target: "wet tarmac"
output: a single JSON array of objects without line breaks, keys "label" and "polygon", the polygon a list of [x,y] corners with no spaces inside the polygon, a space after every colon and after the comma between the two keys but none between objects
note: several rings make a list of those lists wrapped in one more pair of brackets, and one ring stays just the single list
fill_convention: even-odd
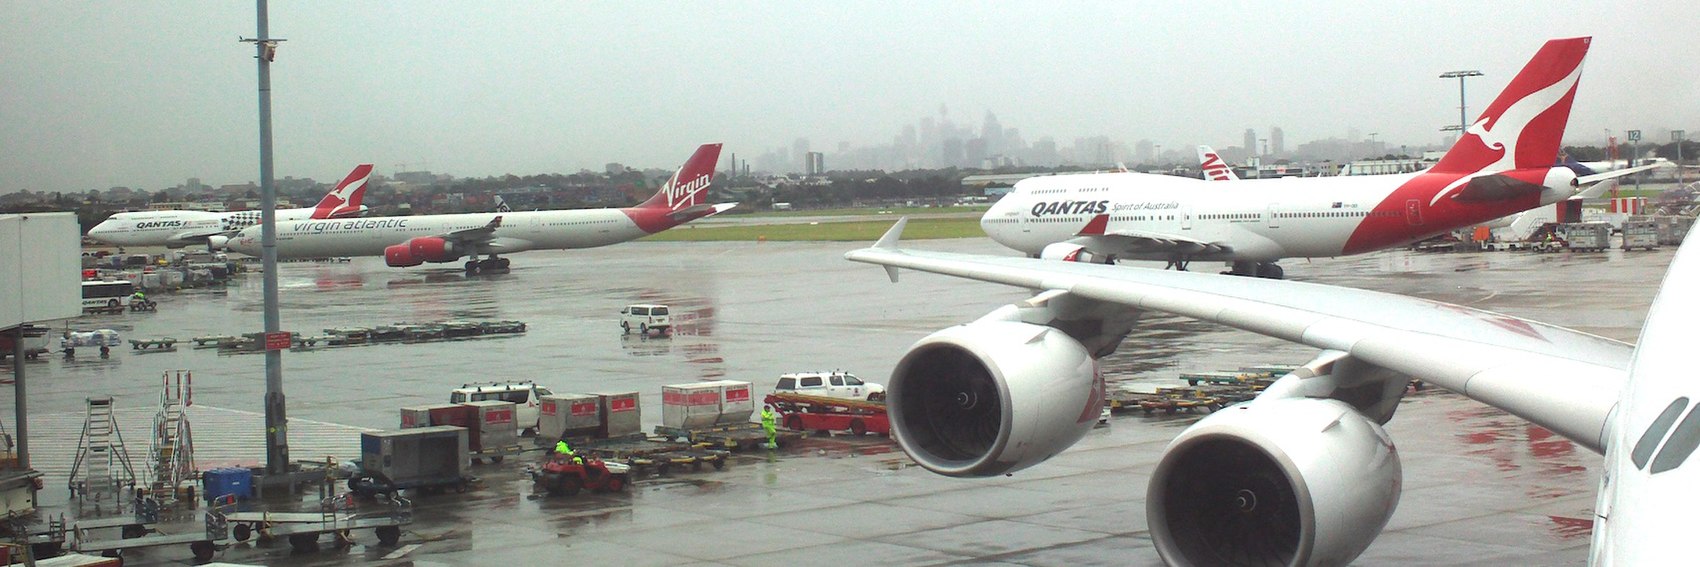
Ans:
[{"label": "wet tarmac", "polygon": [[[843,261],[839,243],[638,243],[598,249],[516,254],[511,274],[467,278],[457,269],[390,269],[374,257],[329,264],[289,263],[280,268],[284,329],[318,335],[323,328],[458,319],[526,321],[528,333],[457,341],[326,347],[283,355],[290,417],[352,428],[394,428],[399,407],[446,401],[450,389],[466,382],[529,378],[560,392],[639,391],[646,430],[661,422],[660,386],[706,378],[748,380],[763,394],[781,372],[842,368],[881,383],[909,344],[938,328],[970,320],[1026,294],[998,286],[909,272],[894,286],[879,268]],[[1168,440],[1198,416],[1119,416],[1052,461],[1007,478],[951,480],[914,467],[891,442],[879,438],[813,437],[772,454],[740,455],[725,469],[640,480],[627,493],[551,498],[534,493],[517,460],[473,469],[483,482],[468,494],[422,495],[400,548],[381,548],[365,533],[350,547],[298,554],[285,545],[239,544],[221,552],[221,561],[286,565],[465,565],[606,562],[627,565],[793,565],[797,563],[1079,565],[1160,563],[1147,534],[1143,503],[1146,481]],[[1425,392],[1408,397],[1388,429],[1404,458],[1404,495],[1388,528],[1356,564],[1584,564],[1599,457],[1519,420],[1446,392]],[[1497,310],[1632,341],[1673,251],[1539,255],[1516,253],[1422,255],[1400,251],[1284,265],[1292,278],[1403,293]],[[111,393],[121,407],[152,408],[162,373],[180,368],[194,371],[194,404],[216,414],[262,413],[263,358],[179,347],[178,351],[143,355],[121,347],[107,360],[85,355],[28,364],[37,461],[77,441],[69,432],[41,424],[82,414],[86,396]],[[1306,361],[1312,350],[1188,320],[1152,317],[1104,365],[1112,379],[1134,388],[1174,383],[1177,372]],[[260,327],[260,277],[253,273],[224,291],[159,294],[159,313],[90,316],[71,323],[77,329],[113,327],[130,339],[242,333]],[[668,303],[682,324],[673,338],[621,337],[616,312],[628,303]],[[912,243],[916,248],[1007,254],[985,238]],[[169,547],[126,557],[129,565],[186,565],[188,550]],[[64,477],[49,475],[41,499],[52,514],[69,509]],[[260,462],[263,448],[226,444],[208,459]],[[322,460],[335,444],[303,441],[291,457]],[[146,455],[146,430],[126,434],[133,455]],[[232,420],[195,429],[200,437],[245,424]],[[50,474],[69,467],[39,462]]]}]

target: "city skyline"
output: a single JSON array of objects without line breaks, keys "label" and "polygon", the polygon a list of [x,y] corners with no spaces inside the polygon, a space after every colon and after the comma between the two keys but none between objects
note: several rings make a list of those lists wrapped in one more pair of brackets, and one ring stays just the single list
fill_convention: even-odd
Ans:
[{"label": "city skyline", "polygon": [[[1297,5],[1135,6],[1113,3],[930,3],[894,9],[879,3],[707,5],[567,5],[534,1],[495,7],[428,1],[396,5],[304,1],[271,7],[271,31],[284,41],[272,69],[277,176],[328,177],[354,163],[371,162],[387,173],[411,163],[466,177],[597,170],[608,162],[670,168],[678,153],[703,142],[721,142],[754,165],[761,154],[807,139],[829,170],[856,163],[833,155],[893,144],[903,128],[947,105],[955,126],[978,132],[988,111],[1030,148],[1049,137],[1058,149],[1123,145],[1136,154],[1142,139],[1172,151],[1197,143],[1238,147],[1246,127],[1268,141],[1270,125],[1283,127],[1285,149],[1358,130],[1388,145],[1437,145],[1457,116],[1457,82],[1438,75],[1458,68],[1483,71],[1467,82],[1471,114],[1478,112],[1547,38],[1587,35],[1595,37],[1566,138],[1604,142],[1606,130],[1645,129],[1652,143],[1657,127],[1700,131],[1700,88],[1675,61],[1700,50],[1700,40],[1673,16],[1691,8],[1674,0],[1628,2],[1603,11],[1590,3],[1517,1],[1470,6],[1424,3],[1378,5],[1322,0]],[[160,189],[196,176],[214,182],[244,182],[258,178],[254,50],[236,39],[254,33],[252,4],[158,0],[109,5],[10,3],[0,7],[0,76],[0,191],[79,191],[120,186]]]}]

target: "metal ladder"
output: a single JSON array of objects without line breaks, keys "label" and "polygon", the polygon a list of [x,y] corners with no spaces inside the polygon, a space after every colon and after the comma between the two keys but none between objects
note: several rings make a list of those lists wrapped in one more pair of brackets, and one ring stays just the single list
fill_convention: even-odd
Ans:
[{"label": "metal ladder", "polygon": [[80,437],[78,450],[68,482],[72,495],[80,500],[86,497],[98,500],[109,493],[116,498],[124,487],[135,485],[135,475],[113,412],[113,399],[109,396],[87,398],[87,407],[84,427]]},{"label": "metal ladder", "polygon": [[195,478],[198,473],[193,456],[193,444],[189,419],[184,411],[185,407],[192,404],[192,373],[180,370],[167,372],[163,375],[159,409],[154,420],[150,456],[153,468],[152,491],[156,498],[168,503],[175,499],[176,489],[185,481]]}]

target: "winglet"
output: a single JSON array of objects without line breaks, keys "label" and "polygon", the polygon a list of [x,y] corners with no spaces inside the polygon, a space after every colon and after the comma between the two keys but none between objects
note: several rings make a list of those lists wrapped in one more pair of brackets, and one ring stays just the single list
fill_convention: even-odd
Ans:
[{"label": "winglet", "polygon": [[[875,244],[872,248],[884,250],[897,250],[897,244],[907,223],[907,216],[899,219]],[[899,273],[897,267],[885,264],[884,269],[892,283],[897,283],[899,279]]]},{"label": "winglet", "polygon": [[907,222],[907,216],[901,218],[875,243],[874,248],[887,249],[897,249],[897,244],[900,239]]}]

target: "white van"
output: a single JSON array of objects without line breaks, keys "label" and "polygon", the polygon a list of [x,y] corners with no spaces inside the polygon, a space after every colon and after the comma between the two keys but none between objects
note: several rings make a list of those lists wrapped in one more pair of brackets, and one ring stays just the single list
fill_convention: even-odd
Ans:
[{"label": "white van", "polygon": [[623,334],[628,334],[635,330],[639,333],[646,335],[653,331],[664,335],[670,332],[670,319],[668,306],[655,304],[639,304],[627,306],[621,310],[621,325]]},{"label": "white van", "polygon": [[552,394],[551,390],[529,381],[519,382],[496,382],[464,384],[452,391],[449,402],[455,404],[480,401],[506,401],[516,404],[515,419],[523,435],[528,436],[535,435],[538,426],[540,398]]},{"label": "white van", "polygon": [[775,388],[775,392],[783,392],[850,399],[884,400],[885,392],[883,386],[875,383],[867,383],[850,373],[841,371],[830,372],[810,372],[782,374]]}]

